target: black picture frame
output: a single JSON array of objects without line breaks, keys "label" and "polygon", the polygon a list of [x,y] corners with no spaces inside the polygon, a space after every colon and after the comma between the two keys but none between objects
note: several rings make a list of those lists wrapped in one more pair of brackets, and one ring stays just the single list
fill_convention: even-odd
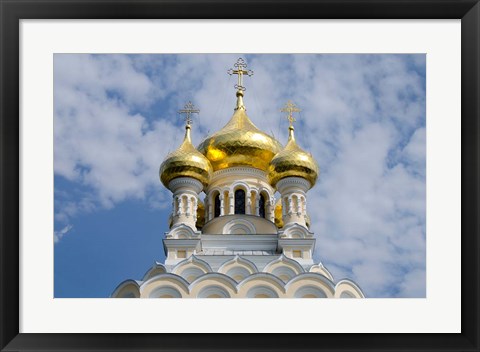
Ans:
[{"label": "black picture frame", "polygon": [[[477,0],[330,0],[326,1],[318,0],[235,0],[231,1],[209,0],[126,0],[122,1],[54,0],[0,0],[1,109],[0,124],[0,197],[1,201],[0,222],[0,350],[5,351],[77,351],[81,350],[92,351],[142,351],[233,350],[237,351],[276,350],[306,351],[310,350],[377,351],[480,351],[479,298],[479,272],[480,262],[478,202],[479,186],[479,129],[480,6]],[[461,299],[461,334],[254,334],[249,335],[219,334],[214,337],[206,334],[19,334],[19,142],[19,19],[163,19],[194,18],[223,19],[243,18],[252,19],[312,19],[316,18],[369,19],[461,19],[461,75],[462,153],[461,160],[462,184]]]}]

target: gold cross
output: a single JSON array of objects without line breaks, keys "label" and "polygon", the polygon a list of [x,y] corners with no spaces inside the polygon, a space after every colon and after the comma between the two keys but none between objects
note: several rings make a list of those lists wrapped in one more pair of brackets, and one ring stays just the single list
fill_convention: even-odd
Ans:
[{"label": "gold cross", "polygon": [[237,69],[230,69],[226,72],[230,75],[234,74],[238,75],[238,82],[235,86],[235,88],[239,91],[245,91],[246,89],[243,85],[243,75],[253,76],[253,71],[251,70],[246,70],[247,66],[247,65],[243,58],[239,58],[235,64],[233,66]]},{"label": "gold cross", "polygon": [[280,111],[282,112],[286,112],[287,114],[287,118],[289,122],[291,127],[293,126],[293,122],[297,121],[296,120],[293,116],[293,112],[299,112],[301,111],[290,99]]},{"label": "gold cross", "polygon": [[185,121],[187,125],[190,125],[192,122],[191,114],[196,113],[198,114],[200,111],[199,109],[195,109],[194,105],[189,101],[185,106],[184,109],[179,110],[178,113],[183,114],[185,114]]}]

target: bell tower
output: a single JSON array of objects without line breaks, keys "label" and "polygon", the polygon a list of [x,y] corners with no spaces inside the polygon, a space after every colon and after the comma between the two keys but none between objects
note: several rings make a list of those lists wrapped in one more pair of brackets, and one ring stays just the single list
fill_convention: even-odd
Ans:
[{"label": "bell tower", "polygon": [[[320,263],[314,263],[315,235],[310,229],[307,207],[307,193],[316,183],[319,173],[318,165],[312,155],[299,147],[294,136],[294,114],[301,111],[291,100],[280,110],[288,115],[289,135],[285,148],[273,137],[259,129],[248,116],[244,98],[246,89],[243,80],[244,76],[252,76],[254,72],[247,68],[247,63],[241,57],[227,73],[237,75],[236,102],[232,116],[225,126],[205,139],[195,149],[191,139],[191,116],[200,112],[190,102],[178,112],[185,115],[185,136],[182,144],[165,158],[160,168],[160,180],[173,194],[170,230],[163,240],[166,257],[165,263],[156,263],[140,281],[127,280],[118,286],[111,297],[181,298],[364,298],[361,289],[349,279],[336,282],[328,270]],[[278,203],[274,197],[277,191],[281,195]]]}]

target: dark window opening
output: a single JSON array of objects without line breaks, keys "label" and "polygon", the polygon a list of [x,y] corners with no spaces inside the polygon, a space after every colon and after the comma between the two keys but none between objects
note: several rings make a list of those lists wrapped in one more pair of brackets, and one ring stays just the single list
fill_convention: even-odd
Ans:
[{"label": "dark window opening", "polygon": [[218,193],[215,197],[214,202],[214,217],[219,217],[220,215],[220,198]]},{"label": "dark window opening", "polygon": [[245,214],[245,191],[241,190],[243,189],[239,189],[235,191],[235,214]]},{"label": "dark window opening", "polygon": [[259,205],[259,215],[260,217],[265,218],[265,212],[266,214],[265,205],[265,198],[263,194],[261,196],[260,194]]}]

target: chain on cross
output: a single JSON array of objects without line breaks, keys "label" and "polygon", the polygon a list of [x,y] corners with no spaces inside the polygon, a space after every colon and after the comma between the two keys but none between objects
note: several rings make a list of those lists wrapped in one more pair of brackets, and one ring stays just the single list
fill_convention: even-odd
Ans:
[{"label": "chain on cross", "polygon": [[246,89],[243,85],[243,75],[248,75],[249,77],[253,75],[253,71],[251,70],[247,70],[246,71],[247,65],[243,58],[239,58],[235,64],[234,65],[235,69],[230,69],[226,72],[230,75],[234,74],[238,75],[238,82],[235,86],[235,88],[239,91],[245,91]]},{"label": "chain on cross", "polygon": [[299,112],[301,111],[290,99],[280,111],[282,112],[286,112],[287,114],[287,118],[291,127],[293,127],[293,123],[297,120],[293,117],[293,113],[295,112]]},{"label": "chain on cross", "polygon": [[189,101],[185,106],[184,109],[179,110],[178,113],[181,114],[185,114],[185,118],[184,118],[187,125],[190,125],[192,122],[192,117],[190,116],[194,113],[198,113],[197,114],[201,111],[199,109],[195,109],[194,105]]}]

